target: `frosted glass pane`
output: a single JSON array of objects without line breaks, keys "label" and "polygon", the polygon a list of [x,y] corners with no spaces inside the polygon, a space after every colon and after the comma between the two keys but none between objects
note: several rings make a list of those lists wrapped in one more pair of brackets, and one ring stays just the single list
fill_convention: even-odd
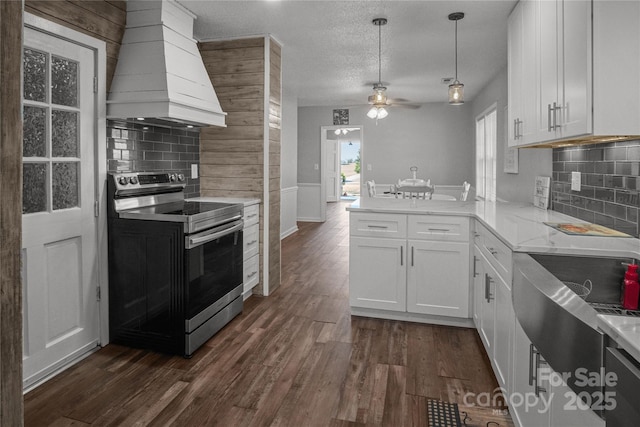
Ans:
[{"label": "frosted glass pane", "polygon": [[23,130],[23,157],[46,157],[46,109],[38,107],[25,106],[23,110],[24,121]]},{"label": "frosted glass pane", "polygon": [[77,62],[54,56],[52,56],[51,63],[51,102],[55,104],[76,107],[78,106],[78,64]]},{"label": "frosted glass pane", "polygon": [[24,99],[37,101],[46,102],[46,87],[47,59],[46,54],[30,49],[24,49],[23,63],[24,73],[23,95]]},{"label": "frosted glass pane", "polygon": [[46,211],[47,203],[47,165],[44,163],[25,163],[23,166],[23,213],[30,213]]},{"label": "frosted glass pane", "polygon": [[52,157],[78,157],[78,113],[58,110],[52,110]]},{"label": "frosted glass pane", "polygon": [[79,187],[78,178],[78,163],[53,163],[52,178],[52,188],[53,210],[62,209],[78,206],[78,191]]}]

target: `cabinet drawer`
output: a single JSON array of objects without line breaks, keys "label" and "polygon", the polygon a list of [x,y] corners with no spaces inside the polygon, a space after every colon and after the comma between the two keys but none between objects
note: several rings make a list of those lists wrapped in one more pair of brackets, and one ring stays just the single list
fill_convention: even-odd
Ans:
[{"label": "cabinet drawer", "polygon": [[412,239],[469,242],[469,217],[459,217],[428,215],[408,215],[408,237]]},{"label": "cabinet drawer", "polygon": [[350,235],[354,236],[373,237],[406,238],[407,234],[407,216],[399,214],[380,214],[352,212],[350,215]]},{"label": "cabinet drawer", "polygon": [[259,224],[255,224],[244,228],[243,233],[243,254],[244,260],[254,255],[258,254],[259,250]]},{"label": "cabinet drawer", "polygon": [[245,206],[244,209],[244,213],[243,217],[245,226],[248,226],[259,223],[259,204],[253,204],[255,205]]},{"label": "cabinet drawer", "polygon": [[243,264],[243,291],[246,292],[252,288],[258,283],[259,279],[259,256],[255,255],[250,258],[245,260]]},{"label": "cabinet drawer", "polygon": [[497,272],[510,287],[512,279],[512,252],[509,247],[500,240],[484,226],[476,221],[476,230],[474,234],[474,242],[480,249]]}]

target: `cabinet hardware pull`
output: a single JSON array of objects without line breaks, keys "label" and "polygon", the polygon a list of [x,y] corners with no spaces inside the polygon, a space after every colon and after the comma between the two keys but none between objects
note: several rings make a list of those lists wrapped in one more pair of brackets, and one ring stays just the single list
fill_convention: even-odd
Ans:
[{"label": "cabinet hardware pull", "polygon": [[474,232],[473,235],[474,233],[474,238],[480,237],[481,236],[480,233]]},{"label": "cabinet hardware pull", "polygon": [[539,397],[540,393],[542,392],[546,393],[547,391],[545,387],[540,386],[538,382],[539,378],[539,372],[540,364],[543,363],[547,363],[540,359],[542,358],[539,352],[536,348],[535,353],[535,379],[534,392],[536,397]]},{"label": "cabinet hardware pull", "polygon": [[473,276],[474,278],[477,277],[478,274],[476,268],[476,263],[478,260],[478,259],[474,254],[473,261]]},{"label": "cabinet hardware pull", "polygon": [[554,129],[552,125],[552,117],[551,119],[552,111],[552,105],[550,104],[548,104],[548,132],[550,132]]},{"label": "cabinet hardware pull", "polygon": [[485,273],[485,298],[488,304],[492,299],[493,301],[493,296],[491,293],[490,287],[493,280],[489,274]]},{"label": "cabinet hardware pull", "polygon": [[513,134],[514,132],[514,139],[518,139],[517,126],[517,119],[514,119]]},{"label": "cabinet hardware pull", "polygon": [[437,231],[444,232],[448,232],[452,231],[450,229],[436,228],[428,228],[428,231]]},{"label": "cabinet hardware pull", "polygon": [[257,240],[252,240],[252,241],[247,243],[248,246],[250,246],[258,242]]},{"label": "cabinet hardware pull", "polygon": [[400,254],[401,258],[400,261],[400,265],[403,266],[403,246],[401,246],[400,249]]},{"label": "cabinet hardware pull", "polygon": [[533,360],[534,356],[533,355],[535,350],[534,346],[531,342],[530,344],[529,365],[529,386],[533,386],[534,381],[533,366]]},{"label": "cabinet hardware pull", "polygon": [[495,257],[496,256],[498,252],[498,251],[494,249],[496,248],[491,247],[487,247],[487,248],[491,254]]},{"label": "cabinet hardware pull", "polygon": [[559,128],[559,127],[557,124],[557,113],[560,108],[557,105],[555,101],[553,104],[553,129],[555,130]]},{"label": "cabinet hardware pull", "polygon": [[411,250],[411,265],[413,268],[414,264],[414,248],[412,245]]},{"label": "cabinet hardware pull", "polygon": [[521,126],[523,123],[523,121],[522,120],[518,119],[517,124],[517,129],[518,139],[522,138],[523,134],[522,135],[522,130]]},{"label": "cabinet hardware pull", "polygon": [[250,214],[252,215],[248,215],[247,218],[247,219],[252,218],[257,216],[257,214]]},{"label": "cabinet hardware pull", "polygon": [[368,228],[381,229],[388,229],[388,226],[374,225],[367,225]]},{"label": "cabinet hardware pull", "polygon": [[246,277],[249,278],[250,278],[256,275],[258,273],[255,271],[251,273]]}]

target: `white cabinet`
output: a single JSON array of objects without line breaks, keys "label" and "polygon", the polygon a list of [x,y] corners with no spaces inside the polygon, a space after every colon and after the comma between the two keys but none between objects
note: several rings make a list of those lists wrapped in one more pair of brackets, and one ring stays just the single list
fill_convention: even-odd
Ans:
[{"label": "white cabinet", "polygon": [[350,291],[350,303],[352,307],[465,319],[469,317],[469,218],[431,215],[382,214],[354,212],[350,215],[350,260],[349,269]]},{"label": "white cabinet", "polygon": [[461,242],[449,242],[409,240],[409,249],[407,291],[407,312],[457,317],[468,317],[469,309],[469,279],[468,274],[469,244]]},{"label": "white cabinet", "polygon": [[[640,2],[628,1],[554,0],[521,0],[509,17],[508,45],[509,77],[508,90],[509,146],[526,146],[547,142],[610,135],[640,135],[640,123],[637,119],[640,113],[640,27],[636,24],[640,19]],[[533,119],[534,127],[529,126]]]},{"label": "white cabinet", "polygon": [[513,321],[515,317],[511,297],[512,254],[510,249],[481,224],[476,222],[474,237],[474,256],[473,260],[474,284],[474,320],[485,349],[491,361],[499,385],[507,392],[511,389],[512,354],[513,344]]},{"label": "white cabinet", "polygon": [[521,427],[548,427],[550,416],[549,412],[550,400],[548,393],[548,385],[541,373],[546,367],[546,363],[536,352],[527,336],[517,320],[514,320],[514,338],[512,390],[510,394],[519,398],[517,404],[511,404],[510,409],[514,422]]},{"label": "white cabinet", "polygon": [[552,1],[539,1],[539,17],[538,21],[540,86],[539,91],[539,141],[569,138],[590,133],[591,125],[591,48],[591,2],[583,0],[562,0]]},{"label": "white cabinet", "polygon": [[349,275],[350,285],[350,306],[357,307],[405,312],[406,308],[406,240],[383,238],[375,238],[351,236],[350,241]]},{"label": "white cabinet", "polygon": [[521,427],[605,427],[605,422],[579,400],[574,392],[562,381],[562,376],[551,368],[537,352],[517,320],[514,319],[513,380],[511,394],[515,396],[510,400],[518,404],[511,405],[510,410],[515,424]]},{"label": "white cabinet", "polygon": [[538,128],[538,108],[537,85],[532,83],[538,81],[537,56],[537,36],[538,32],[537,23],[537,2],[529,0],[521,0],[516,6],[509,17],[508,24],[508,140],[509,146],[521,145],[534,141]]},{"label": "white cabinet", "polygon": [[259,244],[260,240],[259,235],[259,204],[245,206],[243,216],[244,220],[243,237],[243,294],[246,299],[251,293],[252,288],[256,286],[259,282]]}]

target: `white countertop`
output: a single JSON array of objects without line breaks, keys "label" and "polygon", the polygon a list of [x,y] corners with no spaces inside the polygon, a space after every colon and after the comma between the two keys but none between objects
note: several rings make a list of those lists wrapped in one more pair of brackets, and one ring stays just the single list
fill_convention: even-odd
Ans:
[{"label": "white countertop", "polygon": [[497,236],[515,252],[546,253],[632,258],[640,259],[640,240],[636,238],[582,236],[571,236],[547,226],[543,222],[585,222],[573,217],[549,210],[541,210],[530,204],[502,202],[467,201],[468,202],[385,198],[363,198],[350,205],[347,210],[354,212],[457,215],[473,217],[494,231]]},{"label": "white countertop", "polygon": [[254,198],[249,198],[227,197],[196,197],[187,199],[188,201],[205,202],[215,202],[226,203],[243,204],[245,207],[260,203],[260,199]]},{"label": "white countertop", "polygon": [[633,357],[640,362],[640,318],[627,316],[609,315],[598,315],[598,327]]}]

